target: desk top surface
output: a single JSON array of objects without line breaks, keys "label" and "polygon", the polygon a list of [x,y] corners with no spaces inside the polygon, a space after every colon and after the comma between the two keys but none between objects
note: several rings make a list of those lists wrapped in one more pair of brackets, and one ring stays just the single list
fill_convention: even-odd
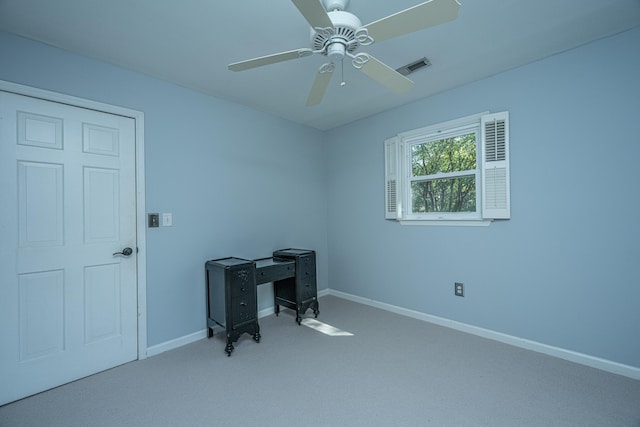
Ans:
[{"label": "desk top surface", "polygon": [[253,262],[250,260],[232,257],[227,258],[212,260],[209,261],[205,264],[210,265],[217,265],[225,267],[231,267],[244,264],[251,263]]},{"label": "desk top surface", "polygon": [[258,259],[254,260],[256,269],[269,267],[272,266],[280,266],[290,264],[295,264],[295,261],[291,259],[275,258],[270,257],[266,258]]},{"label": "desk top surface", "polygon": [[274,251],[273,255],[276,256],[286,255],[290,256],[301,255],[306,255],[310,254],[314,252],[313,250],[301,249],[291,248],[287,248],[289,249],[285,249]]}]

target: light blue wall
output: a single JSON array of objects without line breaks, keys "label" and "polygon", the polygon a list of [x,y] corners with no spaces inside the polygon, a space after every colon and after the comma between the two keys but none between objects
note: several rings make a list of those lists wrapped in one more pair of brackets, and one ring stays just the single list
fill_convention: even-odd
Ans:
[{"label": "light blue wall", "polygon": [[[640,195],[638,174],[640,157],[640,28],[336,129],[328,133],[329,283],[333,289],[640,368],[640,249]],[[384,220],[383,140],[397,133],[487,110],[510,112],[512,220],[493,223],[489,228],[437,227],[411,227]],[[453,296],[453,282],[465,283],[465,298]]]},{"label": "light blue wall", "polygon": [[[330,288],[640,368],[640,283],[636,269],[640,234],[637,166],[640,155],[640,54],[640,28],[324,133],[320,132],[227,102],[37,43],[0,33],[0,79],[144,111],[145,117],[147,212],[173,212],[174,227],[147,231],[148,269],[148,342],[151,346],[204,329],[204,262],[208,259],[232,255],[250,258],[268,256],[273,249],[290,246],[307,247],[318,250],[319,288]],[[511,112],[512,220],[493,223],[489,228],[410,227],[383,220],[383,140],[396,133],[487,110]],[[466,298],[453,297],[453,281],[465,282]],[[260,290],[261,309],[271,304],[269,290]]]},{"label": "light blue wall", "polygon": [[[147,279],[148,345],[152,346],[205,329],[205,305],[204,264],[206,260],[229,256],[256,258],[270,256],[273,250],[294,246],[317,250],[319,288],[327,288],[327,269],[325,149],[322,133],[236,104],[210,97],[129,71],[0,32],[0,79],[142,111],[145,115],[146,212],[173,212],[173,228],[147,229]],[[268,285],[259,287],[259,309],[273,305],[272,290]]]}]

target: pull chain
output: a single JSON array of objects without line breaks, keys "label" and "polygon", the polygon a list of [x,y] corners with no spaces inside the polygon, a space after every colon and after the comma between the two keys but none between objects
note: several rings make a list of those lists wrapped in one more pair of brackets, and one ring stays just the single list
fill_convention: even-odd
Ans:
[{"label": "pull chain", "polygon": [[340,84],[341,87],[343,87],[347,84],[346,83],[344,80],[344,60],[342,60],[341,63],[341,75],[342,73],[341,80],[342,80]]}]

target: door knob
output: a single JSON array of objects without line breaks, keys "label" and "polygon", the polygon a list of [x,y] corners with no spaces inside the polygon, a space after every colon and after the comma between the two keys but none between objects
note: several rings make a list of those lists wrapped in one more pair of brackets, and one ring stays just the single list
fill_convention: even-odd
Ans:
[{"label": "door knob", "polygon": [[120,252],[113,253],[113,256],[119,255],[126,256],[130,256],[133,252],[133,251],[130,247],[126,247]]}]

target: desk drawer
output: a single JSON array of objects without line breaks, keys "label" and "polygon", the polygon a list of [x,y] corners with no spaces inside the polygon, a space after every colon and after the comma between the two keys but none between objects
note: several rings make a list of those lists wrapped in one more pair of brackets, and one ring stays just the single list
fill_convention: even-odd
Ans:
[{"label": "desk drawer", "polygon": [[235,297],[236,296],[251,295],[255,293],[255,289],[253,273],[253,269],[252,267],[249,269],[238,270],[232,272],[231,275],[229,286],[231,290],[231,295]]},{"label": "desk drawer", "polygon": [[231,290],[231,294],[232,298],[241,297],[245,297],[253,295],[255,293],[254,289],[255,287],[251,284],[238,284],[236,285],[232,285]]},{"label": "desk drawer", "polygon": [[231,304],[231,314],[234,330],[239,325],[245,322],[255,320],[257,319],[257,312],[256,299],[250,295],[234,298]]},{"label": "desk drawer", "polygon": [[276,281],[295,276],[295,262],[293,261],[279,262],[275,262],[272,264],[256,268],[256,283],[259,284]]},{"label": "desk drawer", "polygon": [[316,271],[315,254],[311,254],[299,257],[299,261],[300,275],[301,278],[310,277],[316,277]]},{"label": "desk drawer", "polygon": [[317,299],[317,294],[316,277],[305,277],[301,279],[298,285],[299,289],[299,298],[300,302],[304,302]]}]

